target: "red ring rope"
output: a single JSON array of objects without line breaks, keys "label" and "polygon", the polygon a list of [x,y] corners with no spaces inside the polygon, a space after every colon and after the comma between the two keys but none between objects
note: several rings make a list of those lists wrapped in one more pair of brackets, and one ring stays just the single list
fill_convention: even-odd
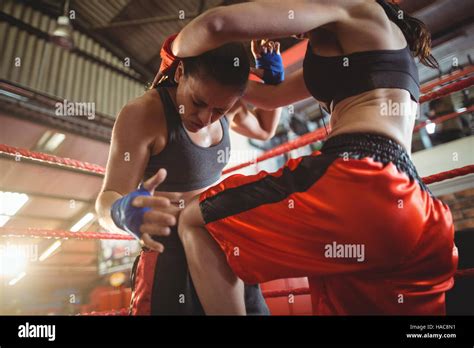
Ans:
[{"label": "red ring rope", "polygon": [[428,185],[429,184],[441,181],[452,178],[469,174],[474,173],[474,165],[470,165],[443,172],[426,177],[422,178],[423,182]]},{"label": "red ring rope", "polygon": [[466,77],[472,73],[474,73],[474,65],[469,65],[446,75],[423,84],[420,91],[424,94],[430,91],[434,88],[448,83],[451,83],[462,78]]},{"label": "red ring rope", "polygon": [[[284,144],[277,146],[270,150],[265,152],[253,161],[245,162],[235,166],[227,169],[223,171],[223,175],[248,166],[253,164],[257,162],[261,162],[270,158],[278,156],[288,152],[295,149],[308,145],[317,141],[322,140],[326,137],[326,130],[321,128],[311,132],[303,135]],[[330,127],[328,125],[328,131],[330,131]]]},{"label": "red ring rope", "polygon": [[44,153],[31,151],[26,149],[20,148],[15,147],[4,144],[0,144],[0,152],[12,156],[25,158],[58,165],[73,169],[95,174],[104,175],[106,169],[99,165],[72,159],[68,158],[63,158],[58,156],[46,154]]},{"label": "red ring rope", "polygon": [[118,240],[135,240],[135,238],[127,234],[112,233],[98,232],[75,232],[60,230],[54,230],[35,228],[26,228],[0,227],[0,236],[5,237],[38,237],[42,238],[77,239],[83,239]]},{"label": "red ring rope", "polygon": [[420,97],[419,103],[422,103],[440,98],[461,90],[468,88],[474,84],[474,75],[442,87],[438,90],[427,93]]},{"label": "red ring rope", "polygon": [[[26,228],[0,227],[0,237],[31,237],[54,238],[90,239],[101,239],[124,240],[134,240],[135,238],[125,234],[97,232],[75,232],[60,230],[53,230],[33,228]],[[460,176],[474,173],[474,165],[470,165],[443,172],[422,178],[425,184],[429,184]]]},{"label": "red ring rope", "polygon": [[414,127],[414,132],[418,131],[430,123],[434,123],[436,124],[441,123],[447,120],[458,116],[467,113],[474,111],[474,105],[471,106],[462,111],[457,111],[444,115],[440,115],[435,117],[430,120],[425,121],[420,123]]}]

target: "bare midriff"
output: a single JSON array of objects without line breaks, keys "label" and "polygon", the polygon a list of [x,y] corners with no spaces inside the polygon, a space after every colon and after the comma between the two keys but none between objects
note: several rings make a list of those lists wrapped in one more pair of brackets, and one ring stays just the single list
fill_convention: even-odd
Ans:
[{"label": "bare midriff", "polygon": [[331,130],[330,137],[340,134],[355,133],[374,133],[386,136],[396,141],[404,147],[410,155],[411,149],[412,134],[419,104],[412,100],[408,91],[399,89],[380,88],[346,98],[338,103],[331,112],[331,118],[330,122]]}]

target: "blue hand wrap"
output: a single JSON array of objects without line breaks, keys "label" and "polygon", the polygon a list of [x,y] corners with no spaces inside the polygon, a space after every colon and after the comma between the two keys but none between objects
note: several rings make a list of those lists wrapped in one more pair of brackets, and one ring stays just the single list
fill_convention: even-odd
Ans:
[{"label": "blue hand wrap", "polygon": [[140,196],[152,196],[145,188],[140,187],[139,189],[119,199],[113,203],[111,210],[111,215],[112,219],[117,226],[118,227],[132,234],[138,238],[140,238],[142,234],[140,231],[140,227],[143,222],[143,214],[151,209],[147,207],[141,208],[132,206],[132,202],[135,197]]},{"label": "blue hand wrap", "polygon": [[274,52],[270,53],[266,53],[262,54],[261,58],[256,58],[256,67],[264,70],[263,76],[263,80],[265,84],[276,85],[280,83],[284,80],[284,68],[282,59],[281,55]]}]

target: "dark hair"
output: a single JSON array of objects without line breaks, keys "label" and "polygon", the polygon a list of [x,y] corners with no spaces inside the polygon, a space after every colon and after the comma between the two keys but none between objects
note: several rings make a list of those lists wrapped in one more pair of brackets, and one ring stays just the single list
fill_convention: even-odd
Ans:
[{"label": "dark hair", "polygon": [[236,87],[242,94],[246,87],[250,71],[250,61],[247,51],[242,43],[229,43],[214,49],[206,52],[198,56],[185,58],[182,59],[184,66],[184,76],[195,76],[201,78],[207,78],[212,79],[223,85]]},{"label": "dark hair", "polygon": [[411,51],[415,57],[419,58],[420,62],[424,65],[436,69],[440,67],[437,61],[431,53],[431,36],[430,32],[424,23],[420,20],[409,15],[396,4],[389,1],[382,0],[387,6],[386,8],[389,12],[389,17],[397,23],[403,33]]}]

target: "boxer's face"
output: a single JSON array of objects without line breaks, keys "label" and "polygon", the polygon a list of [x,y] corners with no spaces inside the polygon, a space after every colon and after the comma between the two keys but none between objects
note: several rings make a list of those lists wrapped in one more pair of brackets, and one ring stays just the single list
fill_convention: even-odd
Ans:
[{"label": "boxer's face", "polygon": [[187,130],[194,133],[216,121],[226,114],[235,103],[241,96],[241,92],[235,87],[224,86],[211,78],[207,79],[195,76],[185,76],[182,72],[182,68],[178,67],[175,79],[178,83],[176,94],[176,99],[178,107],[178,111],[181,116],[183,124]]}]

